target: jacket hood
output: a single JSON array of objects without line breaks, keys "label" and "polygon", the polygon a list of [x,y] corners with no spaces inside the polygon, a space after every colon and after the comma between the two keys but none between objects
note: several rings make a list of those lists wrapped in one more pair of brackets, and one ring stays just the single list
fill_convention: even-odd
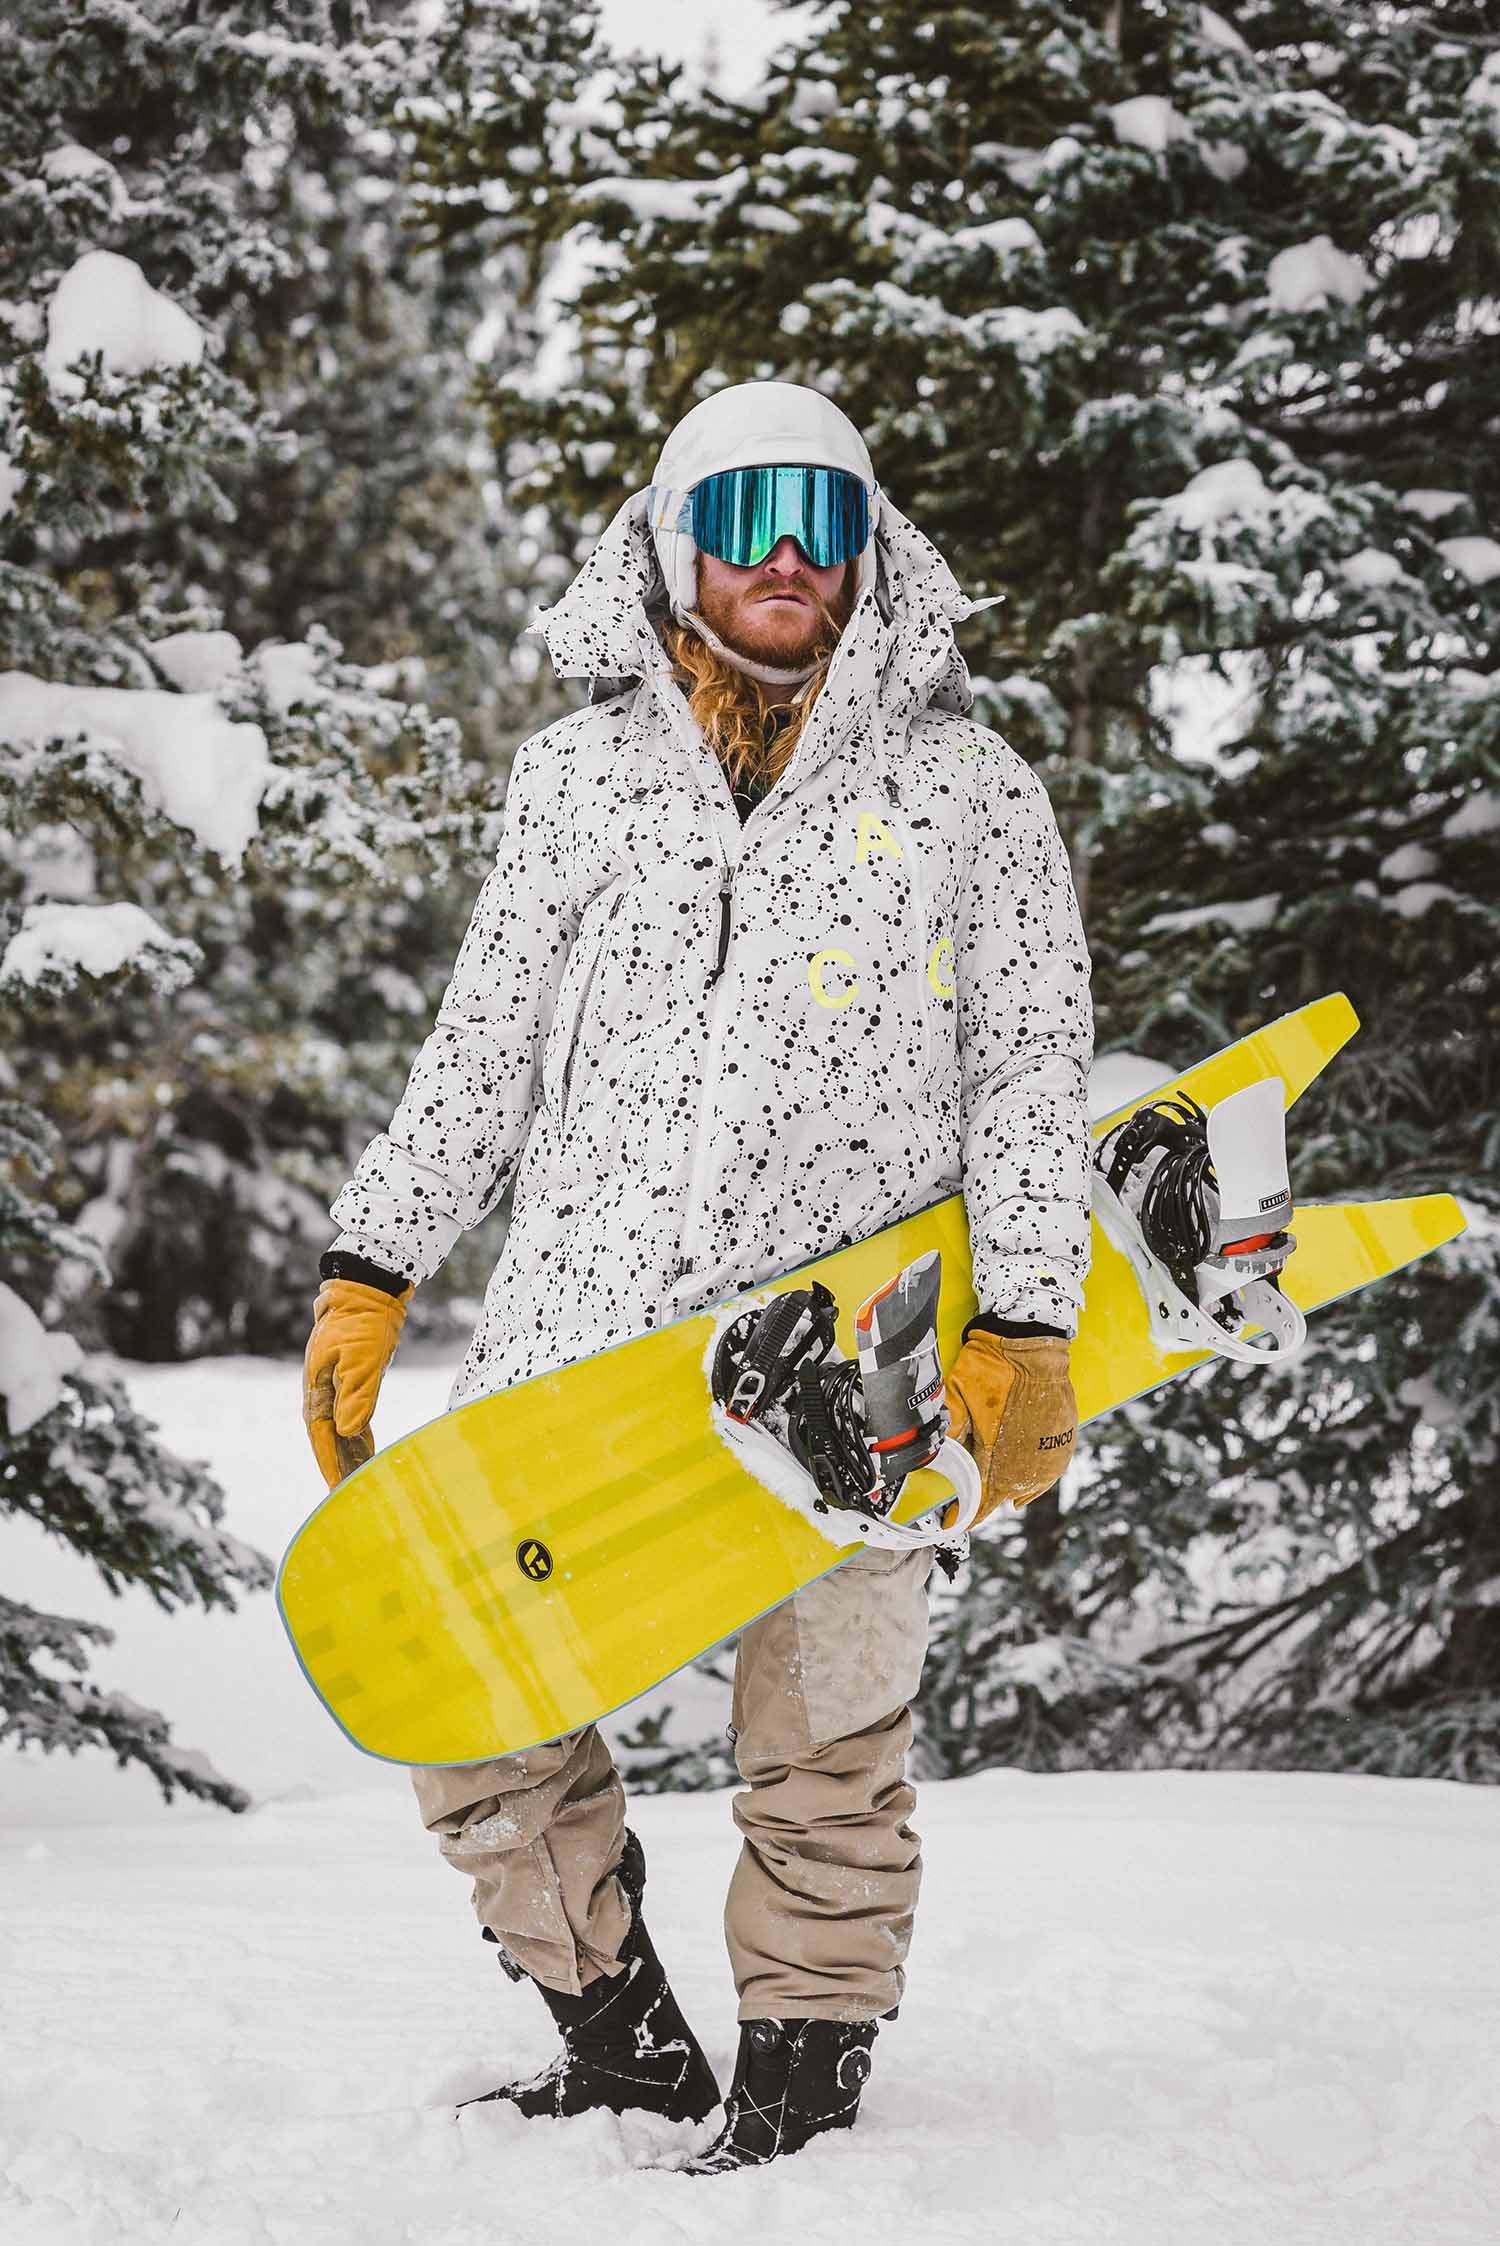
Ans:
[{"label": "jacket hood", "polygon": [[[838,683],[841,701],[877,695],[891,720],[908,717],[927,707],[964,715],[974,699],[968,668],[954,640],[953,625],[1006,597],[972,598],[964,594],[939,550],[881,491],[876,505],[877,582],[858,599],[830,667],[826,694]],[[610,698],[637,680],[671,672],[654,620],[668,615],[666,591],[652,535],[645,486],[622,504],[559,601],[536,611],[526,630],[543,636],[558,679],[588,677],[593,702]]]}]

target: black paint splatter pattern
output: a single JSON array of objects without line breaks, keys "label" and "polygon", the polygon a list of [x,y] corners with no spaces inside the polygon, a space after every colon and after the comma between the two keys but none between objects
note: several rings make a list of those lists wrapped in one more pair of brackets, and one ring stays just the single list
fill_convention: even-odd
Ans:
[{"label": "black paint splatter pattern", "polygon": [[[536,618],[559,675],[591,677],[594,699],[523,743],[512,770],[502,843],[400,1104],[332,1205],[340,1244],[424,1281],[518,1172],[511,1228],[449,1405],[514,1384],[751,1288],[963,1188],[982,1307],[1075,1330],[1089,1247],[1087,1073],[1092,1050],[1089,962],[1066,857],[1044,790],[1009,744],[969,719],[970,681],[951,626],[974,610],[933,545],[882,495],[879,583],[859,600],[787,774],[743,822],[723,772],[690,716],[647,614],[660,586],[640,492],[621,508],[564,597]],[[730,937],[718,977],[723,888],[730,891]]]}]

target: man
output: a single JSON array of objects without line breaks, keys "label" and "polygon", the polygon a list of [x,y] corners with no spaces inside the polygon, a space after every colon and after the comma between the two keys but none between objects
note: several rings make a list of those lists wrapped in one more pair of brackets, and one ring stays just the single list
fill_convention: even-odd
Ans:
[{"label": "man", "polygon": [[[330,1483],[374,1447],[368,1420],[412,1292],[517,1174],[512,1224],[449,1407],[723,1301],[959,1190],[965,1193],[980,1304],[946,1384],[953,1432],[977,1457],[987,1512],[1050,1487],[1067,1461],[1077,1418],[1066,1366],[1088,1253],[1089,964],[1066,858],[1044,793],[1021,758],[965,715],[972,697],[951,624],[974,612],[938,553],[879,489],[863,439],[835,404],[801,385],[756,381],[705,398],[671,432],[650,485],[623,505],[562,600],[537,618],[559,676],[591,676],[592,701],[521,745],[512,771],[501,847],[400,1106],[339,1195],[307,1363],[307,1425]],[[723,2128],[690,2168],[701,2174],[763,2161],[853,2121],[879,2020],[896,2016],[921,1869],[904,1764],[927,1637],[927,1551],[866,1550],[740,1634],[732,1715],[743,1844],[724,1914],[742,2035]],[[423,1817],[449,1860],[473,1877],[476,1915],[510,1973],[533,1979],[563,2033],[562,2055],[537,2082],[493,2091],[530,2115],[633,2106],[699,2120],[718,2102],[718,2085],[671,1992],[642,1921],[643,1859],[607,1749],[593,1726],[519,1756],[412,1772]]]}]

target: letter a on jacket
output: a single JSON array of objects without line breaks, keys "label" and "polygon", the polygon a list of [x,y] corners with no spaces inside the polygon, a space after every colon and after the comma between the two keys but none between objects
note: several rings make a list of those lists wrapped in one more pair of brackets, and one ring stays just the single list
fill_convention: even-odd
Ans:
[{"label": "letter a on jacket", "polygon": [[859,596],[786,772],[742,825],[724,769],[692,718],[657,629],[664,592],[643,490],[622,505],[562,599],[535,618],[559,676],[591,678],[592,700],[523,742],[512,767],[499,852],[484,880],[446,992],[389,1127],[370,1142],[331,1208],[344,1246],[422,1283],[516,1177],[512,1221],[449,1407],[565,1365],[750,1289],[963,1190],[981,1308],[1075,1332],[1089,1243],[1087,1073],[1093,1043],[1088,959],[1067,857],[1045,793],[1021,756],[968,715],[973,695],[952,626],[975,611],[935,547],[880,493],[874,582]]}]

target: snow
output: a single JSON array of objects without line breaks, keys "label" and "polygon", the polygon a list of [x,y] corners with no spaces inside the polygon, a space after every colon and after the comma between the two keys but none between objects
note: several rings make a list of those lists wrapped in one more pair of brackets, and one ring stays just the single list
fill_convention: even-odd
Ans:
[{"label": "snow", "polygon": [[1437,860],[1434,854],[1422,844],[1411,842],[1397,848],[1382,861],[1377,871],[1383,879],[1396,882],[1411,882],[1424,878],[1436,870]]},{"label": "snow", "polygon": [[1340,572],[1349,583],[1360,589],[1377,589],[1401,579],[1404,573],[1397,557],[1379,549],[1367,547],[1348,557],[1339,564]]},{"label": "snow", "polygon": [[5,1401],[9,1432],[14,1438],[23,1435],[55,1405],[63,1392],[63,1377],[82,1361],[83,1352],[73,1336],[45,1329],[28,1303],[0,1281],[0,1395]]},{"label": "snow", "polygon": [[1387,122],[1381,122],[1371,126],[1371,136],[1378,145],[1385,160],[1392,169],[1409,169],[1419,162],[1422,151],[1421,143],[1415,136]]},{"label": "snow", "polygon": [[737,215],[742,223],[764,232],[801,233],[802,219],[772,203],[749,200],[740,206]]},{"label": "snow", "polygon": [[606,176],[582,184],[573,191],[577,203],[605,200],[624,204],[638,222],[695,222],[711,214],[749,183],[749,171],[742,166],[709,179],[676,180]]},{"label": "snow", "polygon": [[1251,51],[1247,43],[1233,25],[1211,8],[1203,4],[1198,11],[1201,36],[1209,43],[1225,50],[1249,55]]},{"label": "snow", "polygon": [[[1035,308],[1019,305],[985,306],[970,315],[956,315],[936,296],[917,294],[881,278],[862,290],[863,297],[881,306],[897,332],[936,342],[952,339],[964,350],[1001,349],[1014,352],[1023,367],[1085,337],[1087,330],[1068,307]],[[853,282],[816,283],[808,292],[822,299],[850,293]]]},{"label": "snow", "polygon": [[[578,316],[570,309],[587,282],[617,268],[620,261],[615,245],[595,239],[591,220],[571,228],[560,240],[539,285],[532,313],[534,344],[527,360],[506,369],[505,388],[524,398],[548,399],[579,376],[582,331]],[[482,365],[514,319],[514,306],[502,296],[492,313],[479,323],[468,345],[470,358]]]},{"label": "snow", "polygon": [[125,1197],[131,1173],[127,1141],[118,1138],[111,1142],[106,1161],[107,1189],[86,1202],[72,1221],[74,1230],[86,1234],[97,1243],[106,1258],[116,1239],[130,1219]]},{"label": "snow", "polygon": [[[0,320],[11,332],[11,338],[15,343],[28,348],[40,342],[45,334],[45,306],[35,300],[0,297]],[[11,394],[7,386],[0,384],[0,404]]]},{"label": "snow", "polygon": [[988,248],[1002,259],[1020,255],[1042,256],[1042,244],[1033,226],[1024,217],[1010,216],[959,229],[945,238],[952,246]]},{"label": "snow", "polygon": [[1218,656],[1192,655],[1152,667],[1148,681],[1148,697],[1153,714],[1170,728],[1173,756],[1189,762],[1207,762],[1224,767],[1226,751],[1231,751],[1255,722],[1262,698],[1257,675],[1257,658],[1252,652],[1230,649]]},{"label": "snow", "polygon": [[256,648],[251,660],[259,674],[267,700],[277,715],[285,718],[297,702],[313,703],[329,699],[328,691],[318,678],[316,653],[308,643],[300,642],[265,642]]},{"label": "snow", "polygon": [[1489,109],[1496,114],[1497,126],[1500,126],[1500,54],[1491,54],[1486,59],[1480,70],[1467,86],[1464,97],[1466,104]]},{"label": "snow", "polygon": [[206,333],[191,316],[151,286],[135,261],[106,250],[88,250],[77,259],[55,288],[48,309],[48,340],[42,361],[54,391],[79,395],[85,386],[82,376],[71,370],[73,362],[83,353],[101,352],[106,374],[134,375],[165,367],[199,364],[205,350]]},{"label": "snow", "polygon": [[1214,249],[1212,262],[1215,268],[1237,281],[1244,279],[1253,245],[1249,236],[1241,233],[1229,233],[1220,238]]},{"label": "snow", "polygon": [[151,954],[161,963],[181,956],[184,946],[143,909],[125,900],[102,905],[49,901],[28,906],[19,929],[0,956],[0,989],[9,983],[38,984],[57,977],[70,978],[79,972],[101,977],[118,971],[130,961]]},{"label": "snow", "polygon": [[366,971],[365,979],[382,1003],[393,1011],[422,1014],[430,1007],[430,995],[414,977],[386,963],[378,963]]},{"label": "snow", "polygon": [[16,467],[9,455],[0,454],[0,522],[13,510],[15,498],[25,482],[25,472]]},{"label": "snow", "polygon": [[1156,914],[1142,926],[1142,933],[1177,933],[1218,922],[1237,933],[1252,933],[1273,924],[1281,903],[1280,893],[1274,893],[1251,899],[1219,902],[1205,906]]},{"label": "snow", "polygon": [[894,237],[903,245],[901,264],[903,268],[914,262],[920,264],[944,251],[949,238],[940,227],[933,226],[900,206],[883,200],[878,194],[872,194],[866,202],[864,210],[864,229],[867,240],[874,246],[881,246]]},{"label": "snow", "polygon": [[1146,94],[1109,105],[1106,109],[1119,142],[1157,153],[1163,152],[1169,144],[1192,138],[1191,127],[1169,100],[1162,96]]},{"label": "snow", "polygon": [[142,208],[132,200],[119,171],[106,157],[77,143],[65,142],[55,146],[43,157],[39,168],[41,177],[55,187],[73,180],[84,180],[104,191],[108,200],[111,217],[122,217]]},{"label": "snow", "polygon": [[1414,882],[1398,890],[1390,897],[1381,901],[1405,919],[1421,918],[1435,903],[1447,901],[1459,904],[1464,902],[1450,886],[1434,882]]},{"label": "snow", "polygon": [[[259,1796],[238,1820],[196,1802],[165,1808],[148,1779],[97,1756],[57,1761],[0,1749],[0,1923],[6,1928],[6,2077],[0,2104],[0,2231],[12,2246],[592,2246],[602,2228],[626,2246],[701,2239],[785,2246],[896,2236],[907,2246],[1084,2246],[1261,2246],[1269,2234],[1316,2246],[1475,2246],[1490,2230],[1500,2138],[1494,2055],[1500,2000],[1500,1792],[1442,1782],[1253,1772],[991,1773],[917,1790],[925,1874],[900,2019],[883,2026],[858,2126],[762,2173],[706,2182],[645,2170],[712,2133],[632,2115],[539,2124],[494,2107],[456,2117],[453,2102],[546,2064],[554,2034],[535,1995],[504,1980],[474,1929],[466,1892],[422,1829],[404,1773],[358,1755],[323,1714],[296,1670],[269,1598],[247,1600],[237,1614],[164,1616],[137,1590],[114,1602],[93,1572],[26,1520],[0,1520],[0,1575],[34,1603],[114,1623],[119,1642],[96,1657],[101,1684],[176,1715],[184,1740]],[[300,1361],[237,1359],[116,1368],[176,1450],[208,1459],[230,1495],[227,1527],[277,1550],[322,1493],[300,1419]],[[724,2083],[737,2036],[720,1917],[738,1841],[725,1795],[637,1797],[629,1812],[649,1855],[648,1918],[672,1980]],[[383,1442],[441,1411],[454,1367],[415,1355],[388,1373],[377,1424]]]},{"label": "snow", "polygon": [[1062,134],[1038,150],[996,143],[978,143],[972,152],[977,158],[982,152],[1001,156],[1006,177],[1025,193],[1030,193],[1038,181],[1063,170],[1084,156],[1084,144],[1073,134]]},{"label": "snow", "polygon": [[1500,573],[1500,542],[1486,536],[1468,536],[1439,541],[1438,550],[1449,566],[1473,584],[1484,585]]},{"label": "snow", "polygon": [[1267,291],[1273,310],[1293,313],[1334,304],[1355,305],[1372,284],[1363,260],[1340,251],[1327,235],[1320,235],[1307,242],[1290,246],[1272,258],[1266,271]]},{"label": "snow", "polygon": [[1500,825],[1500,794],[1486,789],[1470,795],[1460,807],[1443,822],[1442,832],[1446,838],[1465,839],[1491,832]]},{"label": "snow", "polygon": [[1233,183],[1245,170],[1249,160],[1246,151],[1236,143],[1224,140],[1205,141],[1200,139],[1197,143],[1197,152],[1202,163],[1211,174],[1225,184]]},{"label": "snow", "polygon": [[1179,494],[1163,502],[1162,511],[1170,514],[1184,530],[1202,530],[1225,522],[1258,525],[1269,520],[1274,502],[1255,463],[1244,457],[1213,464],[1197,472]]},{"label": "snow", "polygon": [[1445,683],[1450,694],[1454,697],[1468,699],[1487,697],[1495,692],[1495,679],[1490,675],[1463,665],[1455,665],[1445,673]]},{"label": "snow", "polygon": [[616,52],[646,50],[684,63],[683,90],[706,80],[728,97],[748,102],[762,86],[770,57],[799,27],[771,0],[734,0],[734,6],[704,6],[703,0],[601,0],[599,13],[602,35]]},{"label": "snow", "polygon": [[[858,159],[849,153],[818,145],[804,145],[781,152],[767,154],[762,167],[769,173],[786,172],[811,172],[823,177],[845,177],[858,170]],[[836,97],[829,88],[830,101],[836,106]]]},{"label": "snow", "polygon": [[74,686],[15,670],[0,674],[0,740],[39,746],[58,739],[82,739],[139,778],[145,801],[175,823],[193,832],[202,846],[237,868],[258,827],[258,805],[272,774],[269,749],[261,726],[228,719],[210,694],[148,689]]},{"label": "snow", "polygon": [[1330,97],[1315,90],[1286,88],[1276,97],[1281,124],[1300,138],[1306,134],[1316,135],[1317,144],[1310,161],[1324,163],[1336,160],[1341,152],[1341,146],[1356,128],[1348,111]]},{"label": "snow", "polygon": [[1425,520],[1437,519],[1467,504],[1467,494],[1461,491],[1432,488],[1414,488],[1403,491],[1400,496],[1403,506]]},{"label": "snow", "polygon": [[183,630],[149,642],[151,657],[175,688],[182,692],[212,692],[231,683],[242,664],[242,646],[236,635],[226,630]]}]

